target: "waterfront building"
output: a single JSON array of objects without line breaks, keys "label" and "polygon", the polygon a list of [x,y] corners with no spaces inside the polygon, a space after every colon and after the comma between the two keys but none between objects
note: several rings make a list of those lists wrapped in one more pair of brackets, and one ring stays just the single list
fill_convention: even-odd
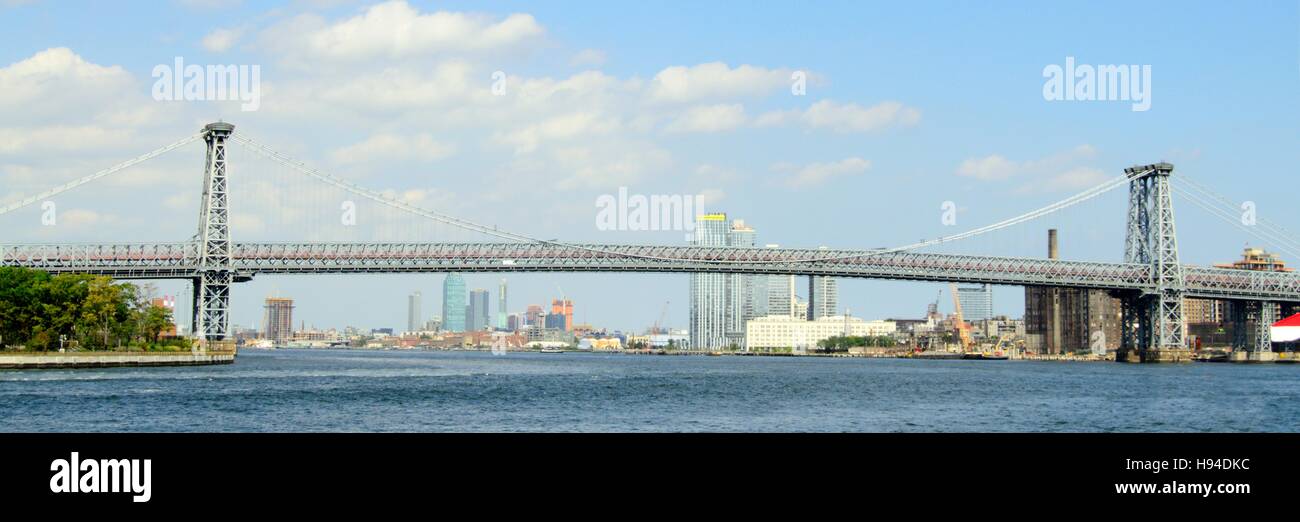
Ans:
[{"label": "waterfront building", "polygon": [[263,324],[265,329],[264,338],[276,344],[282,344],[292,339],[293,333],[292,327],[294,303],[293,299],[269,297],[265,299]]},{"label": "waterfront building", "polygon": [[[1121,339],[1121,313],[1119,300],[1109,295],[1105,290],[1092,289],[1025,286],[1025,301],[1026,349],[1034,353],[1059,354],[1092,350],[1093,343],[1100,343],[1106,351],[1113,352],[1118,349]],[[1056,228],[1048,231],[1048,259],[1059,259],[1059,252]]]},{"label": "waterfront building", "polygon": [[465,314],[466,304],[466,288],[464,280],[459,274],[451,273],[444,277],[442,303],[442,325],[445,330],[451,332],[461,332],[466,330],[466,318]]},{"label": "waterfront building", "polygon": [[816,348],[819,341],[839,336],[894,336],[897,330],[896,324],[891,321],[875,320],[869,321],[849,316],[828,316],[815,320],[803,320],[786,316],[767,316],[754,319],[747,323],[746,349],[752,351],[766,351],[789,348],[797,352],[802,352]]}]

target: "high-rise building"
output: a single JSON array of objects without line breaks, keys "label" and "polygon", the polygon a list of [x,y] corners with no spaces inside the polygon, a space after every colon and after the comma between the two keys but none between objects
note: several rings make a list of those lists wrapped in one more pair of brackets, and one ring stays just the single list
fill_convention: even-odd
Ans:
[{"label": "high-rise building", "polygon": [[[690,342],[692,347],[702,349],[721,348],[727,345],[728,309],[727,276],[723,274],[707,273],[695,273],[690,276]],[[728,246],[730,231],[726,214],[706,214],[697,217],[691,243],[696,246]]]},{"label": "high-rise building", "polygon": [[293,299],[268,297],[265,301],[264,312],[264,338],[278,344],[286,342],[293,339],[293,313],[294,303]]},{"label": "high-rise building", "polygon": [[525,324],[529,326],[542,326],[544,313],[542,305],[532,304],[527,306],[525,314]]},{"label": "high-rise building", "polygon": [[444,330],[451,332],[462,332],[466,330],[466,288],[464,280],[459,274],[451,273],[446,276],[443,283],[442,310],[442,326]]},{"label": "high-rise building", "polygon": [[[746,322],[756,317],[758,309],[756,302],[755,288],[761,276],[737,274],[727,274],[726,281],[728,299],[727,330],[727,345],[745,346]],[[737,247],[756,247],[756,231],[742,220],[737,219],[732,222],[728,239],[728,246]]]},{"label": "high-rise building", "polygon": [[508,314],[507,295],[507,284],[506,279],[502,278],[499,284],[498,306],[496,324],[496,328],[501,329],[508,329],[507,318]]},{"label": "high-rise building", "polygon": [[408,316],[407,331],[413,332],[421,330],[423,325],[422,316],[422,294],[419,290],[408,296]]},{"label": "high-rise building", "polygon": [[568,331],[568,325],[569,327],[568,318],[562,313],[553,313],[545,315],[543,327],[549,329]]},{"label": "high-rise building", "polygon": [[476,289],[470,292],[467,315],[467,329],[473,331],[478,331],[487,328],[492,324],[490,319],[489,296],[488,292],[483,289]]},{"label": "high-rise building", "polygon": [[[691,344],[695,348],[711,349],[745,345],[745,323],[750,319],[769,312],[767,276],[732,274],[691,274],[690,328]],[[695,246],[716,246],[755,247],[757,233],[742,220],[728,221],[726,214],[708,214],[697,217],[691,241]]]},{"label": "high-rise building", "polygon": [[[761,308],[759,316],[779,316],[794,317],[793,309],[796,291],[795,275],[772,275],[766,277],[766,291],[758,294],[765,301]],[[779,248],[779,245],[769,244],[765,248]]]},{"label": "high-rise building", "polygon": [[838,292],[836,279],[823,276],[809,276],[809,283],[808,308],[807,314],[808,320],[816,320],[837,315],[838,305]]},{"label": "high-rise building", "polygon": [[993,318],[993,298],[991,285],[985,284],[980,286],[968,287],[958,287],[958,300],[961,305],[963,314],[963,320],[974,323],[974,322],[988,320]]},{"label": "high-rise building", "polygon": [[551,309],[551,314],[565,317],[563,328],[566,331],[572,331],[573,327],[573,301],[568,299],[553,299]]}]

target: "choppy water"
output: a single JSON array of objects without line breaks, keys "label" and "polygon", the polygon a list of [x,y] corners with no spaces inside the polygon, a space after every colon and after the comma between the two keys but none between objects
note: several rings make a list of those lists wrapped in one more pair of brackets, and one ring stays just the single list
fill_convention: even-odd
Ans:
[{"label": "choppy water", "polygon": [[223,366],[51,371],[0,371],[0,431],[947,431],[1300,431],[1300,366],[1213,364],[1151,365],[1001,361],[925,361],[886,359],[631,356],[582,353],[560,354],[513,353],[501,356],[475,352],[251,351],[242,351],[236,364]]}]

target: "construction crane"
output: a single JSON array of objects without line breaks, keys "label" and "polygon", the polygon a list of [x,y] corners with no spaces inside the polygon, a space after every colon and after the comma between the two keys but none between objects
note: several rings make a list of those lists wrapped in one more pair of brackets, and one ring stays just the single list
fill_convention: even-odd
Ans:
[{"label": "construction crane", "polygon": [[963,321],[961,304],[959,298],[957,287],[955,283],[949,283],[950,289],[955,310],[955,328],[961,343],[962,353],[970,352],[973,344],[969,330],[970,326]]},{"label": "construction crane", "polygon": [[652,334],[656,335],[666,333],[661,330],[661,326],[666,320],[666,315],[671,301],[666,301],[664,304],[659,317],[656,321],[652,330]]}]

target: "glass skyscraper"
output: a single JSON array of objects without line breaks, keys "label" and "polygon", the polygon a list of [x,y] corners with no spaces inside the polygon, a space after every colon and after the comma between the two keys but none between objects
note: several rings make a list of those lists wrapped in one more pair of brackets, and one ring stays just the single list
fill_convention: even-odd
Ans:
[{"label": "glass skyscraper", "polygon": [[462,332],[466,330],[466,288],[464,280],[459,274],[451,273],[446,276],[443,283],[442,316],[442,328],[447,331],[456,332]]},{"label": "glass skyscraper", "polygon": [[[690,332],[691,347],[698,349],[715,349],[727,347],[731,345],[744,346],[745,322],[755,317],[761,308],[756,302],[757,297],[755,287],[760,280],[757,276],[746,275],[701,273],[691,275]],[[741,220],[729,221],[725,214],[698,215],[691,243],[696,246],[719,246],[754,247],[756,238],[755,231]]]},{"label": "glass skyscraper", "polygon": [[490,318],[489,295],[487,291],[483,289],[475,289],[469,293],[469,301],[467,321],[467,325],[469,330],[477,331],[482,330],[490,326],[491,322]]},{"label": "glass skyscraper", "polygon": [[[697,349],[709,349],[725,347],[727,342],[727,315],[728,307],[727,276],[723,274],[709,273],[698,273],[690,275],[690,339],[691,347]],[[725,214],[705,214],[697,217],[691,243],[695,246],[728,246],[730,227]]]},{"label": "glass skyscraper", "polygon": [[837,316],[838,300],[837,282],[835,278],[820,276],[810,276],[809,281],[808,310],[808,320],[815,320],[825,317]]}]

